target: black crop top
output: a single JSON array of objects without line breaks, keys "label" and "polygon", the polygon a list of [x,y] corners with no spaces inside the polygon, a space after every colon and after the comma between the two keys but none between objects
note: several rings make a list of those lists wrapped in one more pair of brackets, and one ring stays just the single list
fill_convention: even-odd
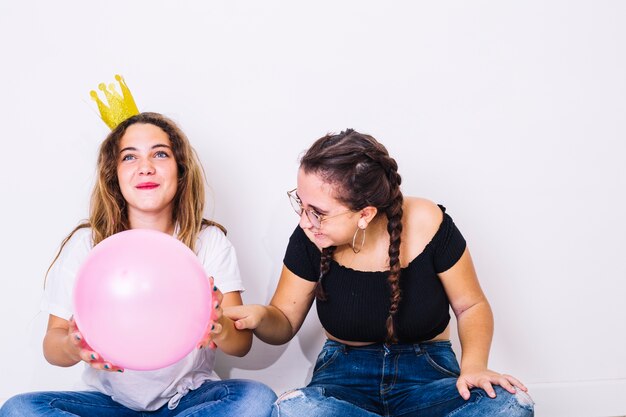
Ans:
[{"label": "black crop top", "polygon": [[[441,282],[437,274],[446,271],[458,261],[467,246],[465,240],[442,205],[443,219],[438,230],[422,252],[401,270],[400,281],[402,297],[394,323],[398,340],[402,343],[413,343],[431,339],[442,332],[450,322],[449,302]],[[318,315],[325,330],[335,337],[343,340],[369,342],[384,342],[386,337],[386,321],[390,305],[390,293],[387,281],[388,272],[380,271],[376,272],[358,271],[341,265],[333,260],[327,274],[322,280],[327,297],[326,301],[316,300]],[[289,270],[303,279],[315,282],[319,278],[321,252],[298,225],[292,234],[285,254],[284,263]]]}]

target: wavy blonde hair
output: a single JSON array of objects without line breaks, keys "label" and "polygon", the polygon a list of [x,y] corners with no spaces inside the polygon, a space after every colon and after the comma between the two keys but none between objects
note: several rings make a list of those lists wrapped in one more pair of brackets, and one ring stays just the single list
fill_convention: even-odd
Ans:
[{"label": "wavy blonde hair", "polygon": [[178,226],[178,239],[195,252],[195,243],[200,232],[204,228],[211,225],[217,226],[226,234],[226,229],[218,223],[203,218],[205,199],[205,174],[197,155],[185,134],[172,120],[158,113],[144,112],[126,119],[113,129],[100,146],[97,164],[97,179],[91,195],[89,219],[78,225],[62,242],[59,250],[51,264],[48,271],[56,261],[64,247],[77,230],[88,227],[92,228],[92,238],[94,246],[113,234],[130,229],[127,206],[120,189],[117,174],[117,168],[119,153],[119,144],[129,126],[136,124],[151,124],[163,130],[169,137],[177,167],[178,175],[177,190],[174,197],[173,220]]}]

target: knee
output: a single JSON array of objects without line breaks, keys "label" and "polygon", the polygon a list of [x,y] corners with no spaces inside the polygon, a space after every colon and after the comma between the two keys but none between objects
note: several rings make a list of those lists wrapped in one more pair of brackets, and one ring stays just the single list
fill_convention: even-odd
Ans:
[{"label": "knee", "polygon": [[28,394],[21,394],[8,399],[0,408],[0,417],[17,417],[27,415],[28,411],[27,403],[23,398]]},{"label": "knee", "polygon": [[306,397],[303,391],[299,389],[294,389],[296,390],[291,390],[284,393],[277,399],[276,404],[281,404],[282,402],[291,400],[293,399],[302,398]]},{"label": "knee", "polygon": [[517,389],[517,393],[511,395],[515,398],[515,405],[519,413],[515,416],[524,417],[534,417],[534,402],[528,393]]},{"label": "knee", "polygon": [[534,402],[528,393],[518,389],[515,394],[513,394],[498,386],[499,387],[494,387],[496,391],[495,406],[499,409],[497,414],[495,411],[492,415],[500,415],[510,417],[534,417]]},{"label": "knee", "polygon": [[256,401],[261,403],[265,405],[271,405],[276,401],[277,397],[276,393],[272,389],[266,385],[262,383],[254,381],[251,381],[248,391],[248,397],[252,398]]},{"label": "knee", "polygon": [[272,407],[272,417],[299,417],[305,415],[315,415],[314,411],[319,404],[315,404],[303,389],[295,389],[286,392],[280,395]]},{"label": "knee", "polygon": [[255,411],[256,415],[269,415],[272,405],[277,398],[276,394],[271,388],[264,384],[256,381],[230,381],[236,383],[236,387],[238,402],[247,410]]},{"label": "knee", "polygon": [[[298,399],[304,399],[304,392],[298,389],[294,389],[281,394],[275,402],[272,408],[272,417],[288,417],[292,415],[296,416],[301,415],[299,408],[296,404]],[[294,405],[296,406],[294,411]]]}]

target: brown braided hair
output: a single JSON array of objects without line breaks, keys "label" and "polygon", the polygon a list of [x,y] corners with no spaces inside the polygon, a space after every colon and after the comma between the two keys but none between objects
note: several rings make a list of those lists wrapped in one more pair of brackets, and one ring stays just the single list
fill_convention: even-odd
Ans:
[{"label": "brown braided hair", "polygon": [[[397,164],[384,146],[371,136],[349,129],[338,134],[329,134],[319,139],[312,145],[301,159],[300,166],[306,174],[312,173],[319,176],[327,183],[332,185],[336,193],[335,198],[350,209],[357,211],[369,206],[373,206],[386,215],[388,220],[387,230],[390,237],[388,282],[390,290],[390,308],[386,323],[388,344],[397,342],[394,327],[394,318],[398,310],[401,294],[399,282],[401,269],[399,260],[402,228],[403,196],[400,189],[401,177],[397,171]],[[319,279],[315,288],[316,297],[320,300],[326,300],[326,295],[323,288],[322,279],[329,270],[335,247],[329,247],[322,250]]]}]

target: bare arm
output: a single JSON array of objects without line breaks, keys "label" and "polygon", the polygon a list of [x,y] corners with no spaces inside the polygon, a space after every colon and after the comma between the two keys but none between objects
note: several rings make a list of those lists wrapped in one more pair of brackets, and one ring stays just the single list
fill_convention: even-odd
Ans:
[{"label": "bare arm", "polygon": [[68,321],[53,315],[49,315],[47,330],[43,342],[43,349],[46,360],[50,363],[57,366],[66,367],[73,366],[81,360],[79,353],[80,349],[78,343],[74,342],[76,335],[71,335],[69,330],[70,326]]},{"label": "bare arm", "polygon": [[225,309],[224,314],[235,321],[236,329],[253,329],[256,336],[267,343],[277,345],[290,341],[300,328],[314,300],[313,290],[316,284],[305,280],[292,273],[289,269],[283,266],[280,279],[273,297],[268,306],[256,305],[249,305]]},{"label": "bare arm", "polygon": [[480,287],[469,252],[467,248],[459,260],[452,268],[440,275],[454,313],[457,319],[459,335],[462,349],[461,369],[487,368],[488,358],[493,332],[493,315],[489,304]]},{"label": "bare arm", "polygon": [[513,377],[496,373],[488,369],[488,359],[493,333],[493,317],[491,308],[480,286],[468,248],[454,266],[439,275],[449,299],[452,308],[457,319],[459,337],[462,349],[461,362],[461,375],[457,383],[457,387],[462,397],[468,399],[470,395],[469,388],[479,387],[485,390],[492,398],[496,395],[492,385],[500,385],[511,393],[515,392],[514,386],[526,391],[526,387],[519,381]]}]

